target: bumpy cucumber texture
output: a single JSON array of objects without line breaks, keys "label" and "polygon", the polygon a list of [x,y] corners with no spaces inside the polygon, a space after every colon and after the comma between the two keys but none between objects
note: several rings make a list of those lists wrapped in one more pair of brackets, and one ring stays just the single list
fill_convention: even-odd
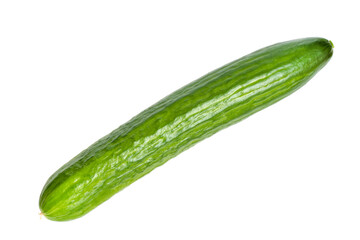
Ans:
[{"label": "bumpy cucumber texture", "polygon": [[42,191],[39,203],[42,214],[51,220],[60,221],[72,220],[81,217],[99,205],[124,188],[198,142],[229,126],[282,99],[298,89],[306,83],[329,61],[333,52],[333,46],[331,42],[322,38],[306,38],[276,44],[256,51],[211,72],[181,88],[156,103],[90,146],[64,165],[49,178]]}]

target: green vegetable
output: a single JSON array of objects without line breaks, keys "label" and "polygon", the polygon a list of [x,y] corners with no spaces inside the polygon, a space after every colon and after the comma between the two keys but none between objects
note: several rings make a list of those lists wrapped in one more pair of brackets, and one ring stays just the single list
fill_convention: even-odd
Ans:
[{"label": "green vegetable", "polygon": [[93,209],[127,186],[198,142],[268,106],[287,96],[301,87],[323,67],[331,59],[333,46],[331,42],[322,38],[306,38],[276,44],[254,52],[213,71],[169,95],[104,137],[76,156],[52,175],[46,183],[41,194],[39,204],[43,215],[52,220],[63,221],[79,218]]}]

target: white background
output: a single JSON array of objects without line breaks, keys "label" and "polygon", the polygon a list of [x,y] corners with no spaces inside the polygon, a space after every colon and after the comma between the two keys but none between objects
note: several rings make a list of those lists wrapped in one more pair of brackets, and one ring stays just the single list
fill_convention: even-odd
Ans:
[{"label": "white background", "polygon": [[[359,15],[356,1],[275,1],[120,1],[4,1],[0,1],[0,162],[0,239],[7,239],[232,239],[360,239],[360,140]],[[62,165],[82,150],[144,109],[183,85],[228,62],[273,43],[313,36],[331,39],[335,46],[333,57],[326,67],[304,87],[289,97],[274,105],[200,143],[133,184],[84,217],[70,222],[54,222],[39,218],[38,199],[43,186],[49,176]]]}]

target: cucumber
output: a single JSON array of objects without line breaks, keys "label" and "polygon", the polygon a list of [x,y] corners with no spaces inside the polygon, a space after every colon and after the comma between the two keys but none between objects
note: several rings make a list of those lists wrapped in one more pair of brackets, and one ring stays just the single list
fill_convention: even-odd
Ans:
[{"label": "cucumber", "polygon": [[333,46],[331,42],[322,38],[304,38],[280,43],[261,49],[232,62],[203,76],[169,95],[136,116],[129,121],[96,142],[76,156],[53,174],[46,183],[41,193],[39,203],[42,214],[52,221],[66,221],[81,217],[99,205],[124,188],[198,142],[272,104],[287,96],[301,87],[322,68],[326,65],[333,53]]}]

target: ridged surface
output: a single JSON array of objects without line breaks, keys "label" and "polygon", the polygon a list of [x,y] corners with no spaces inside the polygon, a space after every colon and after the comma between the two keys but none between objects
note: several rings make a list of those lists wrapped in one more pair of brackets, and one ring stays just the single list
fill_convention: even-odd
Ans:
[{"label": "ridged surface", "polygon": [[306,38],[273,45],[255,52],[226,65],[208,74],[180,89],[158,102],[89,147],[67,163],[51,176],[45,185],[40,197],[40,208],[43,214],[51,220],[62,221],[74,219],[82,216],[130,184],[201,140],[212,135],[218,131],[239,121],[287,96],[302,86],[318,71],[325,65],[332,55],[332,44],[328,40],[320,38]]}]

